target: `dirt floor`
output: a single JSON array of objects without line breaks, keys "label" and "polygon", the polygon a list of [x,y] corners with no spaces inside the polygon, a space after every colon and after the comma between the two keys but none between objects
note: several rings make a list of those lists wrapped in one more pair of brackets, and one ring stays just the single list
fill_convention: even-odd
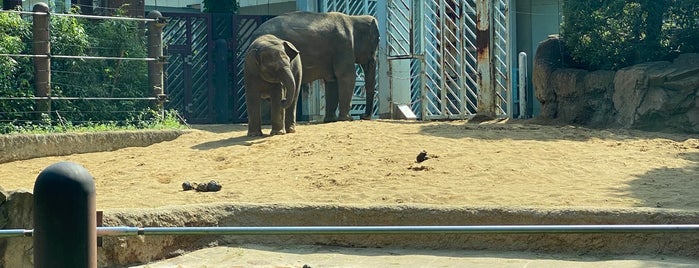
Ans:
[{"label": "dirt floor", "polygon": [[[580,206],[591,207],[657,207],[696,210],[699,203],[699,136],[622,130],[598,130],[569,126],[540,125],[522,121],[477,123],[464,121],[428,122],[375,120],[299,125],[295,134],[247,138],[245,125],[204,125],[174,140],[145,147],[132,147],[115,151],[40,158],[0,164],[3,175],[0,184],[5,190],[31,189],[39,173],[51,164],[61,161],[74,161],[86,167],[95,178],[98,209],[158,207],[168,205],[221,202],[282,203],[312,202],[358,204],[387,204],[408,203],[480,206],[487,205],[542,207]],[[214,179],[224,187],[218,192],[183,191],[182,182],[205,183]],[[421,163],[416,163],[416,157],[424,149],[429,158]],[[269,125],[262,132],[269,133]]]}]

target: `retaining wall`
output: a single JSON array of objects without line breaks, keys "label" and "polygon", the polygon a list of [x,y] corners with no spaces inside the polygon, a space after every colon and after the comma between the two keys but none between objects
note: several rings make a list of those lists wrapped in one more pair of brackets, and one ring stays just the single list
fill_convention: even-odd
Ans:
[{"label": "retaining wall", "polygon": [[[135,211],[123,210],[105,212],[104,226],[347,226],[398,225],[496,225],[519,224],[527,225],[548,224],[686,224],[699,222],[699,213],[664,209],[640,209],[548,208],[466,207],[414,205],[388,206],[366,206],[311,204],[216,204],[212,205],[196,205]],[[611,255],[618,254],[650,255],[654,254],[699,257],[699,233],[589,233],[583,234],[419,234],[274,235],[179,236],[107,237],[98,252],[101,264],[108,266],[142,263],[169,257],[207,246],[229,244],[318,245],[383,248],[454,249],[544,252]]]},{"label": "retaining wall", "polygon": [[[187,132],[187,130],[169,130],[165,131],[157,130],[136,130],[134,131],[115,131],[80,133],[36,134],[18,134],[0,135],[0,163],[29,159],[39,157],[69,155],[71,154],[110,151],[128,147],[144,147],[156,143],[172,140]],[[74,146],[77,144],[81,146]]]}]

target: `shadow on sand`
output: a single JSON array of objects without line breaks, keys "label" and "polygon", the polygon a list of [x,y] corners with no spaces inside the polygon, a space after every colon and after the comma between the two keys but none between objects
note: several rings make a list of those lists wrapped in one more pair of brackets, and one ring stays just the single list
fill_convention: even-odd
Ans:
[{"label": "shadow on sand", "polygon": [[597,129],[571,125],[559,124],[555,122],[537,120],[533,119],[525,120],[510,120],[494,120],[481,122],[463,121],[463,123],[447,122],[438,122],[422,126],[419,133],[439,137],[457,139],[467,138],[491,140],[509,139],[516,140],[529,140],[548,141],[559,140],[584,141],[592,139],[615,140],[619,141],[644,139],[661,138],[677,141],[684,141],[691,138],[696,138],[696,134],[655,132],[649,132],[637,130],[613,128]]},{"label": "shadow on sand", "polygon": [[[691,162],[688,166],[680,168],[659,168],[653,169],[641,175],[629,184],[632,197],[642,200],[644,206],[651,207],[678,209],[686,209],[691,206],[699,210],[699,195],[696,194],[696,190],[699,186],[699,152],[679,153],[678,157],[685,159]],[[653,193],[648,195],[642,195],[638,193]]]}]

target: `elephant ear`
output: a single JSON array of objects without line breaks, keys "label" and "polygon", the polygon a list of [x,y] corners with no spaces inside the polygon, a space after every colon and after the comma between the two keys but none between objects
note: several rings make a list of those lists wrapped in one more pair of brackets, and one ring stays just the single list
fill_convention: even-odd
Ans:
[{"label": "elephant ear", "polygon": [[299,53],[299,52],[290,42],[284,41],[283,44],[285,51],[285,53],[289,56],[290,60],[293,60]]}]

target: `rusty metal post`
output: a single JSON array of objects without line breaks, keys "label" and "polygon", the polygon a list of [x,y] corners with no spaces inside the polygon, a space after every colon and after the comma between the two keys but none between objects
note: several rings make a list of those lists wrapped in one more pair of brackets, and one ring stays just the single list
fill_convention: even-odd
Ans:
[{"label": "rusty metal post", "polygon": [[69,162],[58,162],[46,168],[38,175],[34,188],[34,229],[33,233],[34,263],[34,268],[63,267],[88,268],[97,268],[96,196],[94,179],[85,168],[75,163]]},{"label": "rusty metal post", "polygon": [[477,31],[476,35],[477,57],[477,69],[478,73],[477,77],[478,89],[478,106],[477,117],[485,119],[492,119],[496,118],[496,92],[494,86],[495,82],[492,47],[491,43],[492,37],[491,21],[492,19],[492,4],[491,0],[476,0]]},{"label": "rusty metal post", "polygon": [[[33,14],[33,53],[39,57],[34,57],[35,79],[35,96],[40,97],[49,97],[51,88],[50,85],[51,80],[50,73],[51,73],[50,66],[50,45],[49,24],[50,18],[48,5],[45,3],[38,3],[33,7],[33,11],[38,13]],[[51,99],[44,99],[42,100],[37,100],[36,110],[39,111],[50,113],[51,109]]]},{"label": "rusty metal post", "polygon": [[156,21],[149,21],[147,26],[148,34],[148,49],[147,53],[149,58],[155,58],[160,60],[154,61],[148,61],[148,68],[149,84],[152,89],[152,96],[158,98],[154,104],[156,109],[161,110],[165,101],[164,80],[164,63],[165,63],[163,55],[163,40],[162,35],[165,24],[164,18],[160,12],[156,10],[148,12],[147,18],[158,20]]}]

